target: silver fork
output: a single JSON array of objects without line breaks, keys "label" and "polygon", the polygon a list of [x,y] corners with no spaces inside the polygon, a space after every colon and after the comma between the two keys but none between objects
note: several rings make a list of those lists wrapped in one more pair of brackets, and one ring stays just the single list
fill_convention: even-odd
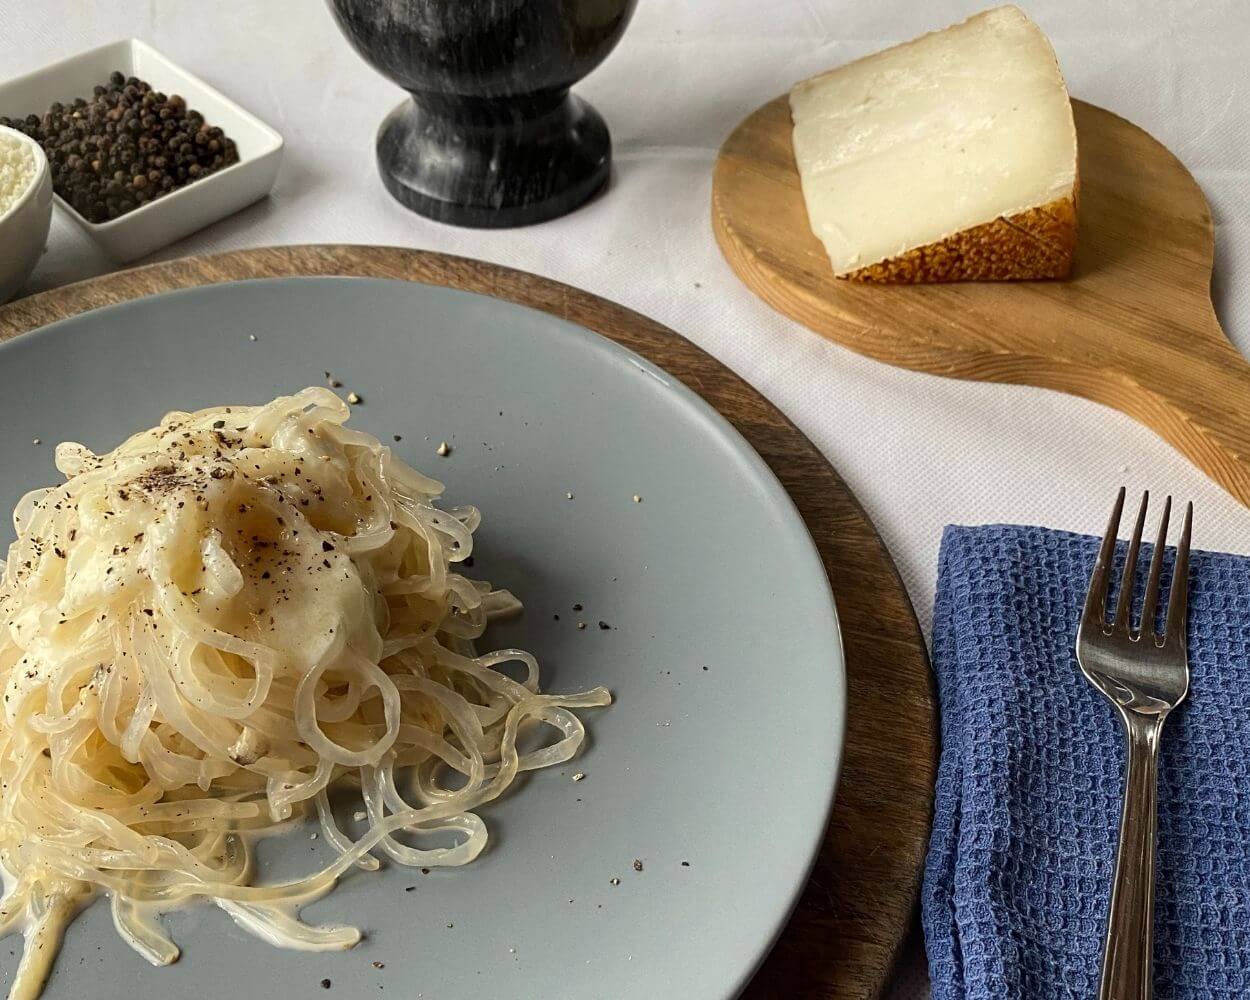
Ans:
[{"label": "silver fork", "polygon": [[1120,834],[1106,931],[1099,1000],[1149,1000],[1152,994],[1153,896],[1157,813],[1157,770],[1161,733],[1168,714],[1186,697],[1189,681],[1186,644],[1188,573],[1192,504],[1187,505],[1175,562],[1163,632],[1154,629],[1171,502],[1168,496],[1161,517],[1138,628],[1132,627],[1131,614],[1135,574],[1149,495],[1144,493],[1126,558],[1113,622],[1106,622],[1107,589],[1126,492],[1120,488],[1091,578],[1076,641],[1076,655],[1084,676],[1116,707],[1124,728],[1128,750]]}]

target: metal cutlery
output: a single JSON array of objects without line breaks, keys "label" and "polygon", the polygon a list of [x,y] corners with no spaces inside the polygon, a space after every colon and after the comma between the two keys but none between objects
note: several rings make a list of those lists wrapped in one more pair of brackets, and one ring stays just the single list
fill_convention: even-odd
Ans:
[{"label": "metal cutlery", "polygon": [[1076,639],[1076,655],[1083,674],[1115,707],[1123,725],[1128,749],[1120,833],[1105,939],[1099,1000],[1149,1000],[1152,993],[1153,897],[1157,816],[1157,769],[1162,728],[1169,713],[1186,697],[1189,681],[1186,642],[1188,575],[1192,504],[1187,504],[1173,569],[1165,619],[1160,630],[1155,630],[1171,502],[1168,496],[1160,520],[1138,626],[1133,628],[1132,611],[1135,577],[1149,494],[1143,495],[1124,566],[1113,619],[1107,621],[1107,599],[1125,493],[1121,487],[1094,567]]}]

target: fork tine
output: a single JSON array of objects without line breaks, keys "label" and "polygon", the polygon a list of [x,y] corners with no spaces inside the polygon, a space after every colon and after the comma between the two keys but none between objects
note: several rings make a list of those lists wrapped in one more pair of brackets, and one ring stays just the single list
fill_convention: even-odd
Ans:
[{"label": "fork tine", "polygon": [[1189,579],[1189,555],[1192,513],[1192,503],[1187,503],[1180,541],[1178,542],[1170,590],[1167,617],[1165,627],[1165,641],[1179,643],[1183,648],[1186,639],[1187,600]]},{"label": "fork tine", "polygon": [[1149,492],[1144,490],[1122,574],[1118,600],[1113,624],[1116,629],[1126,634],[1131,631],[1131,608],[1134,592],[1134,583],[1142,533],[1148,505]]},{"label": "fork tine", "polygon": [[1150,566],[1140,623],[1140,635],[1156,637],[1155,620],[1158,603],[1160,580],[1170,515],[1171,499],[1170,494],[1166,499],[1160,520]]},{"label": "fork tine", "polygon": [[1113,558],[1126,491],[1122,486],[1118,493],[1090,580],[1081,622],[1082,628],[1095,625],[1101,630],[1105,627],[1105,614],[1110,566]]}]

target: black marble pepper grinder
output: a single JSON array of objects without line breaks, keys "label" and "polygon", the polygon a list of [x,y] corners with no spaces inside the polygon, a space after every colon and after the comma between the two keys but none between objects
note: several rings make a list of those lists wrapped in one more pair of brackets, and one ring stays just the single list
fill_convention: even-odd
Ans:
[{"label": "black marble pepper grinder", "polygon": [[638,0],[328,0],[344,36],[369,63],[412,94],[381,123],[376,146],[381,177],[394,198],[420,214],[444,222],[473,227],[512,227],[540,222],[572,211],[600,190],[609,177],[611,139],[602,117],[588,104],[569,93],[570,87],[597,66],[617,44]]}]

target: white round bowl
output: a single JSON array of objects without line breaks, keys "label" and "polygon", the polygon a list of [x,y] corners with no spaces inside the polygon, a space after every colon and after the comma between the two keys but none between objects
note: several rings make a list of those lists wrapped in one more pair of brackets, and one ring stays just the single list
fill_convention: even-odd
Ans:
[{"label": "white round bowl", "polygon": [[18,290],[32,271],[46,244],[51,222],[53,192],[50,168],[44,152],[38,143],[14,129],[0,126],[0,132],[15,137],[33,150],[36,163],[36,177],[15,204],[0,216],[0,304],[9,300]]}]

